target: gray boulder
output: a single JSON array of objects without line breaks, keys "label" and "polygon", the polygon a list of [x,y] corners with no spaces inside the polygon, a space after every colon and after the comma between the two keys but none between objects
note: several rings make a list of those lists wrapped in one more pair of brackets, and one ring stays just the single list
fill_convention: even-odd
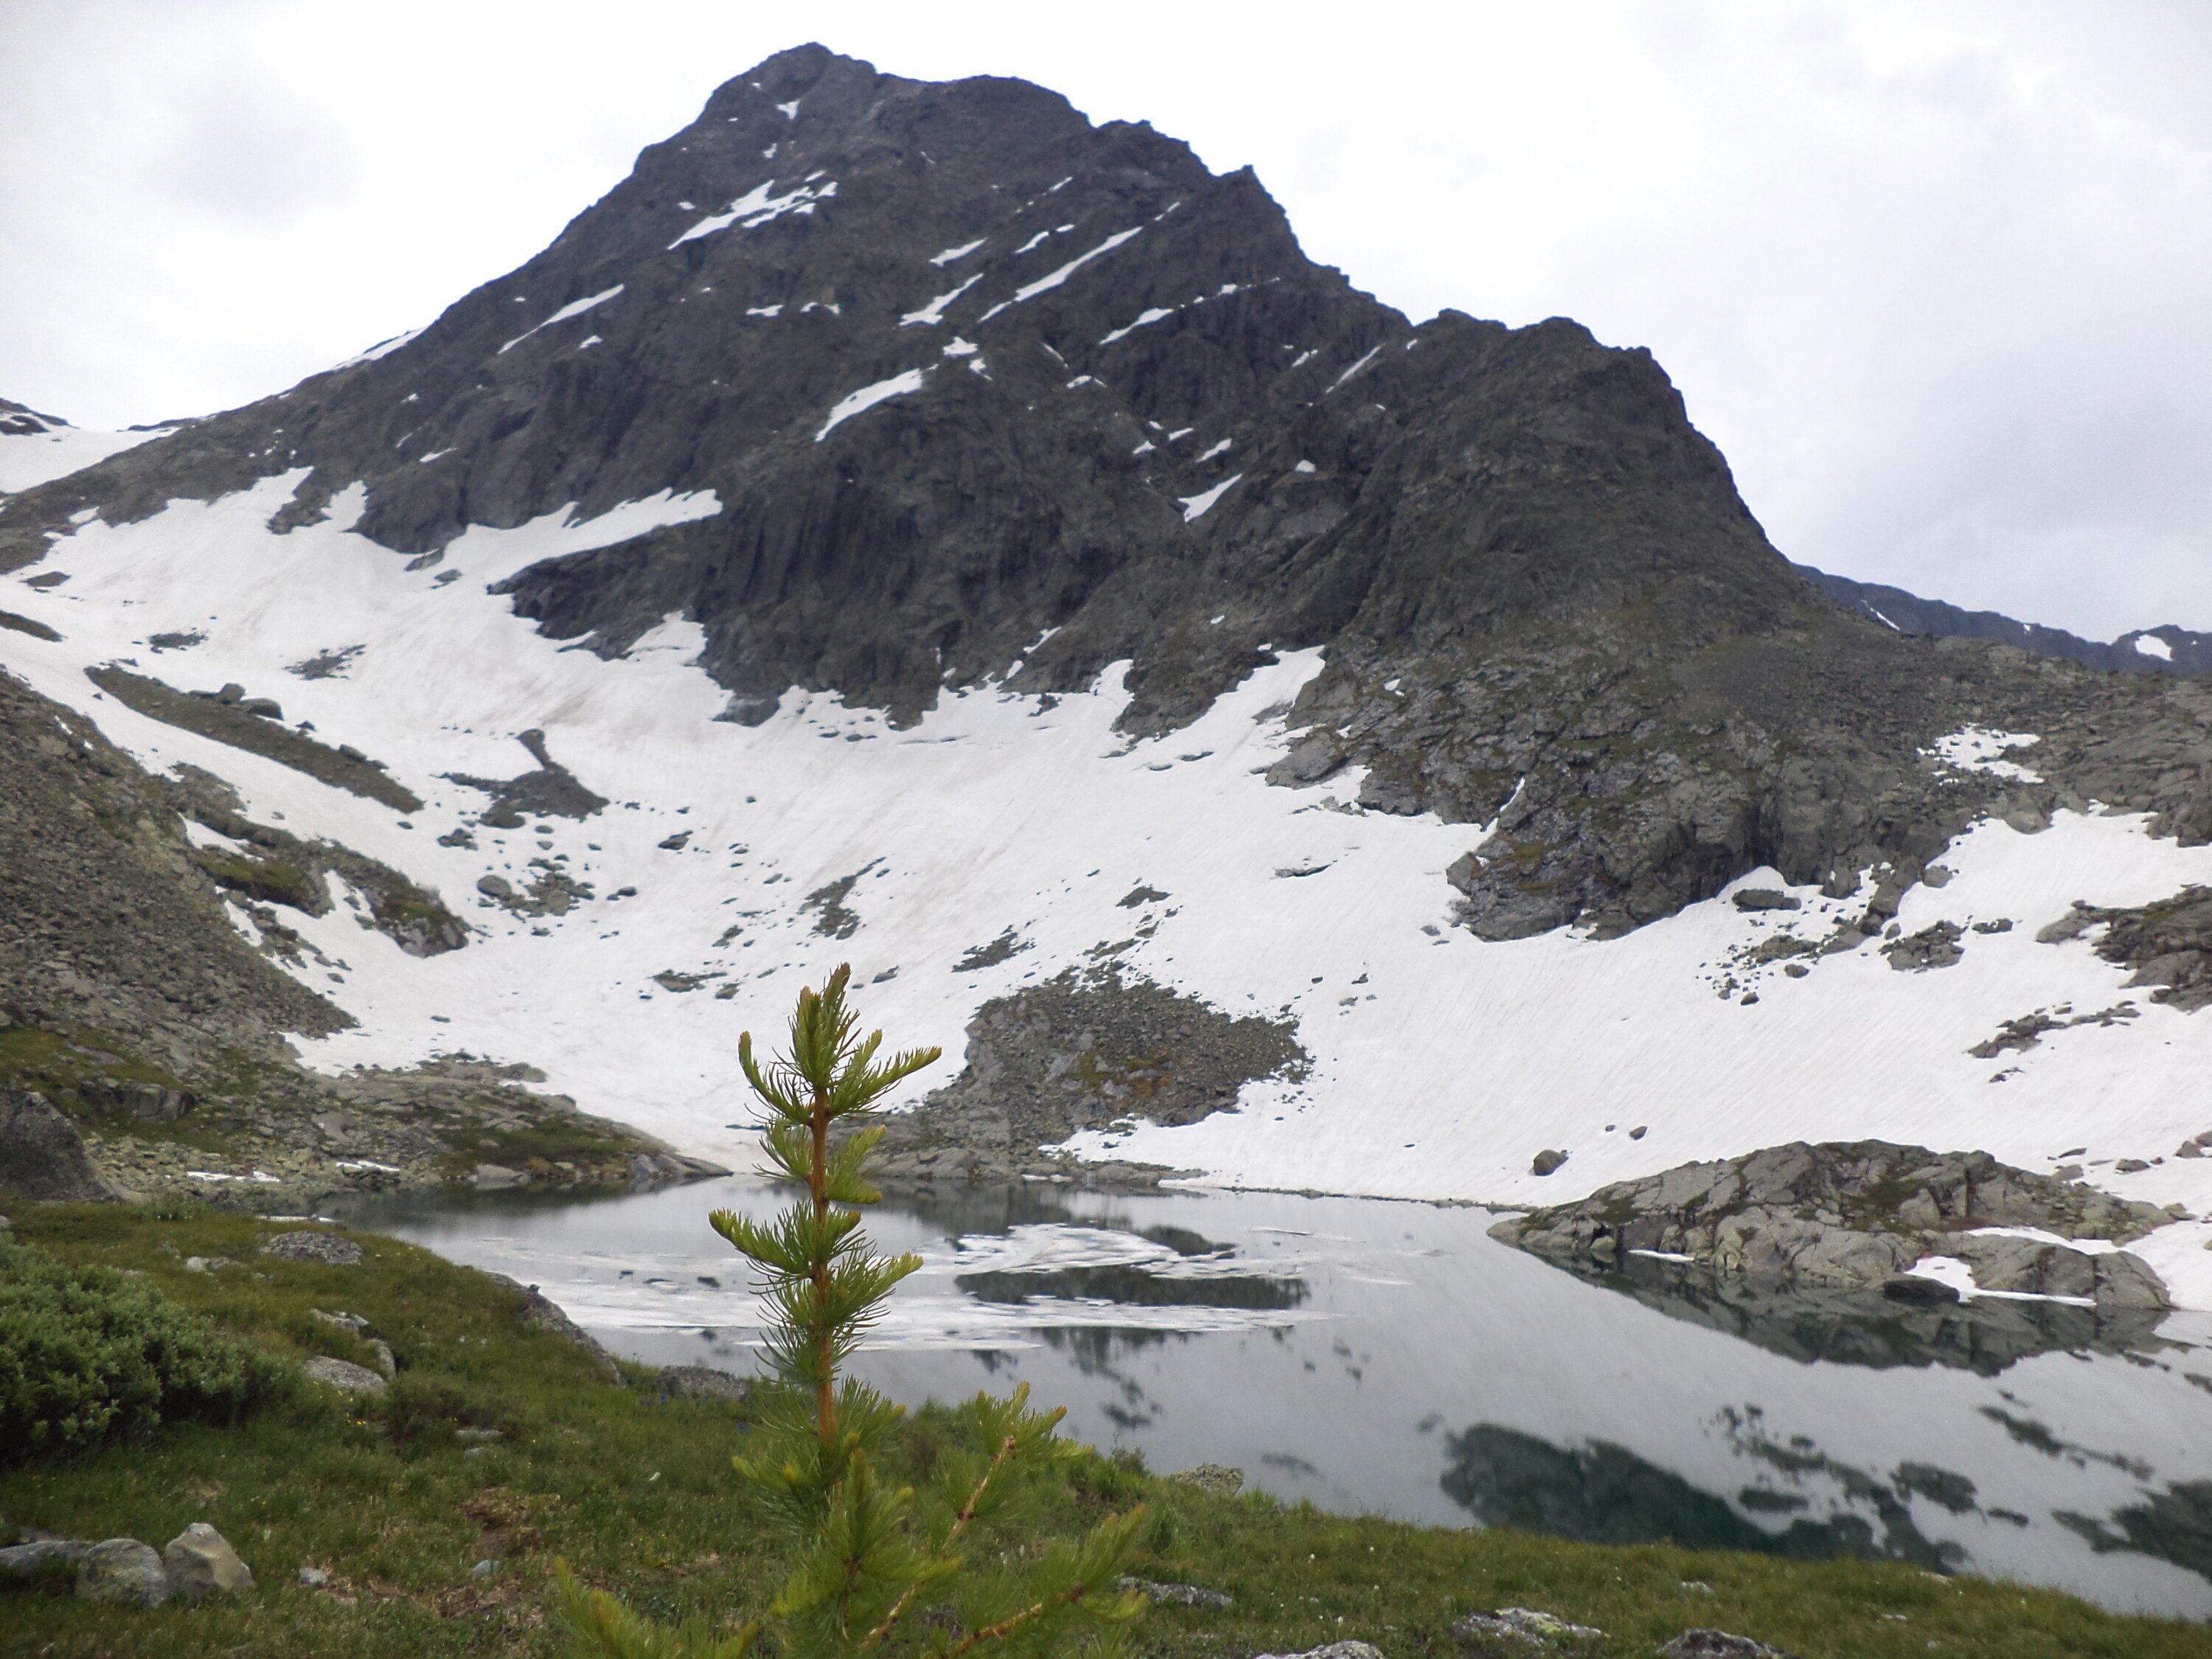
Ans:
[{"label": "gray boulder", "polygon": [[751,1382],[717,1368],[693,1365],[665,1366],[657,1377],[662,1392],[672,1397],[729,1401],[742,1403],[750,1399]]},{"label": "gray boulder", "polygon": [[278,1234],[260,1243],[259,1252],[285,1261],[340,1266],[357,1265],[362,1258],[362,1246],[356,1241],[334,1233],[302,1230]]},{"label": "gray boulder", "polygon": [[1665,1659],[1793,1659],[1793,1656],[1753,1639],[1711,1629],[1692,1629],[1675,1638],[1660,1650]]},{"label": "gray boulder", "polygon": [[0,1584],[30,1582],[47,1577],[71,1573],[92,1546],[76,1540],[46,1539],[0,1548]]},{"label": "gray boulder", "polygon": [[111,1604],[151,1608],[163,1604],[172,1593],[161,1558],[150,1546],[132,1538],[114,1538],[88,1547],[77,1562],[76,1595],[85,1598]]},{"label": "gray boulder", "polygon": [[1186,1583],[1154,1582],[1125,1576],[1119,1582],[1120,1589],[1138,1591],[1154,1602],[1224,1611],[1232,1606],[1231,1598],[1223,1593]]},{"label": "gray boulder", "polygon": [[311,1381],[319,1382],[348,1395],[364,1394],[374,1395],[385,1393],[389,1386],[386,1377],[368,1368],[331,1356],[315,1356],[302,1364],[302,1374]]},{"label": "gray boulder", "polygon": [[1234,1496],[1241,1491],[1244,1480],[1243,1470],[1214,1463],[1205,1463],[1170,1474],[1168,1480],[1220,1496]]},{"label": "gray boulder", "polygon": [[1264,1654],[1255,1656],[1255,1659],[1385,1659],[1381,1651],[1370,1644],[1355,1639],[1333,1643],[1294,1655]]},{"label": "gray boulder", "polygon": [[210,1596],[236,1595],[252,1587],[253,1575],[218,1530],[204,1522],[191,1523],[163,1548],[161,1560],[172,1593],[187,1601],[197,1601]]},{"label": "gray boulder", "polygon": [[1484,1659],[1549,1659],[1549,1656],[1574,1656],[1595,1651],[1605,1634],[1595,1627],[1579,1626],[1538,1610],[1509,1606],[1489,1613],[1474,1613],[1450,1627],[1464,1652],[1482,1656]]},{"label": "gray boulder", "polygon": [[0,1089],[0,1188],[28,1200],[58,1202],[112,1201],[118,1195],[95,1168],[76,1126],[42,1095],[33,1091]]}]

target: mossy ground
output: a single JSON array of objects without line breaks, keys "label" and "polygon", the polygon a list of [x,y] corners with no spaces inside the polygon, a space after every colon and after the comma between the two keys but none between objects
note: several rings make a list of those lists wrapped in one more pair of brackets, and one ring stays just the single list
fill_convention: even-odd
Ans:
[{"label": "mossy ground", "polygon": [[[359,1312],[395,1347],[403,1376],[392,1405],[352,1407],[315,1389],[234,1429],[181,1426],[76,1460],[0,1469],[0,1517],[76,1536],[135,1535],[160,1545],[195,1519],[220,1528],[256,1571],[257,1588],[236,1601],[136,1613],[47,1590],[0,1591],[0,1653],[48,1656],[343,1655],[552,1654],[561,1644],[547,1614],[552,1559],[566,1557],[585,1578],[659,1614],[756,1609],[780,1573],[738,1497],[728,1458],[745,1433],[736,1406],[664,1400],[644,1370],[609,1385],[580,1349],[521,1326],[519,1296],[411,1245],[368,1235],[358,1267],[292,1263],[252,1254],[265,1221],[179,1211],[82,1208],[19,1212],[17,1235],[62,1256],[143,1270],[173,1298],[279,1353],[369,1358],[359,1339],[312,1319],[310,1308]],[[1156,1607],[1139,1629],[1137,1651],[1157,1656],[1244,1656],[1358,1638],[1393,1658],[1458,1652],[1448,1626],[1468,1611],[1517,1603],[1608,1632],[1601,1654],[1644,1658],[1685,1627],[1711,1626],[1753,1636],[1810,1659],[1920,1659],[1930,1653],[2001,1659],[2204,1659],[2212,1632],[2178,1623],[2115,1618],[2055,1593],[1850,1561],[1808,1564],[1660,1547],[1605,1548],[1508,1532],[1425,1528],[1283,1506],[1261,1495],[1226,1498],[1154,1478],[1127,1461],[1082,1459],[1054,1501],[1066,1526],[1142,1501],[1151,1514],[1135,1573],[1227,1592],[1229,1611]],[[932,1407],[912,1419],[897,1455],[910,1466],[925,1463],[962,1430],[956,1414]],[[507,1441],[472,1456],[454,1432],[461,1424],[501,1428]],[[210,1275],[185,1271],[191,1255],[231,1255],[240,1264]],[[298,1587],[301,1565],[330,1570],[327,1589]]]}]

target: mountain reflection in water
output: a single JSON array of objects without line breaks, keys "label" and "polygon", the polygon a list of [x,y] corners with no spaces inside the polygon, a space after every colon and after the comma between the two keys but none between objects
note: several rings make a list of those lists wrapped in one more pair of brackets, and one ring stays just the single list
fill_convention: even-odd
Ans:
[{"label": "mountain reflection in water", "polygon": [[[868,1217],[880,1248],[923,1257],[853,1363],[860,1376],[908,1402],[1029,1383],[1079,1439],[1140,1450],[1156,1470],[1224,1462],[1278,1498],[1438,1524],[1504,1524],[1607,1542],[1656,1540],[1812,1558],[1851,1556],[2057,1586],[2115,1607],[2212,1619],[2212,1317],[2112,1318],[2053,1304],[1981,1302],[1928,1309],[1838,1295],[1755,1293],[1641,1259],[1595,1283],[1489,1239],[1481,1209],[1258,1193],[1099,1194],[1028,1182],[891,1195]],[[353,1218],[540,1287],[595,1336],[635,1360],[759,1368],[758,1291],[705,1220],[714,1207],[772,1212],[782,1195],[761,1182],[738,1178],[585,1204],[522,1194],[356,1204]]]}]

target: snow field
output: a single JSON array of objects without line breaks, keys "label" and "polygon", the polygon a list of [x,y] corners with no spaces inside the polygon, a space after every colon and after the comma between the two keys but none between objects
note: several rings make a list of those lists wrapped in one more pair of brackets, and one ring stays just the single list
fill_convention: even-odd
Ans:
[{"label": "snow field", "polygon": [[64,426],[34,434],[0,434],[0,495],[22,491],[81,470],[164,434],[173,428],[118,432],[88,431]]},{"label": "snow field", "polygon": [[[315,1066],[402,1066],[449,1051],[536,1064],[580,1104],[726,1162],[753,1162],[749,1109],[731,1064],[737,1030],[775,1031],[793,990],[851,959],[869,1023],[948,1054],[907,1097],[957,1073],[968,1022],[982,1002],[1104,957],[1226,1011],[1294,1019],[1312,1074],[1247,1085],[1238,1109],[1178,1129],[1139,1124],[1078,1136],[1073,1150],[1196,1170],[1206,1184],[1524,1204],[1564,1201],[1609,1182],[1792,1139],[1881,1139],[1988,1152],[2033,1170],[2080,1161],[2099,1183],[2132,1198],[2212,1208],[2212,1160],[2172,1161],[2180,1139],[2212,1126],[2200,1083],[2212,1058],[2212,1020],[2155,1005],[2081,940],[2039,945],[2034,931],[2073,904],[2135,905],[2212,878],[2212,850],[2149,839],[2141,817],[2063,813],[2035,836],[1984,821],[1944,856],[1954,880],[1905,895],[1901,928],[2011,920],[2009,932],[1965,934],[1962,963],[1922,974],[1895,972],[1874,945],[1815,959],[1803,979],[1742,959],[1778,928],[1819,939],[1863,904],[1796,889],[1801,911],[1739,914],[1725,894],[1615,941],[1559,933],[1493,944],[1451,927],[1444,866],[1482,840],[1481,827],[1360,811],[1356,769],[1312,788],[1273,788],[1256,775],[1287,749],[1279,712],[1321,661],[1309,651],[1261,670],[1184,731],[1133,744],[1111,729],[1125,702],[1119,667],[1049,708],[1005,685],[952,694],[909,731],[827,696],[795,692],[758,728],[716,720],[728,698],[696,665],[702,630],[672,617],[616,662],[541,636],[487,587],[536,562],[720,511],[713,495],[661,495],[581,522],[556,513],[514,529],[471,528],[426,569],[357,534],[359,485],[321,522],[276,536],[265,525],[305,476],[296,471],[211,503],[178,502],[137,525],[77,528],[33,572],[70,572],[57,589],[0,580],[5,606],[52,624],[61,643],[0,633],[0,663],[90,718],[152,769],[190,762],[230,780],[255,817],[343,842],[433,887],[479,932],[462,951],[413,959],[339,905],[323,919],[287,917],[329,961],[301,974],[362,1023],[301,1048]],[[235,681],[382,762],[426,804],[410,818],[263,759],[143,718],[96,692],[84,668],[130,660],[185,690]],[[535,768],[515,734],[538,728],[557,762],[613,804],[593,817],[495,831],[475,823],[487,797],[445,776],[510,777]],[[2141,1247],[2185,1306],[2212,1309],[2212,1227],[2185,1222]],[[486,874],[527,887],[538,859],[594,890],[564,916],[520,917],[476,896]],[[1966,1051],[2033,1009],[2089,1013],[2126,1002],[2136,1016],[2046,1033],[2035,1048],[1979,1060]],[[807,896],[849,875],[856,933],[830,938]],[[962,956],[1011,928],[1023,948],[995,966],[957,972]],[[338,677],[299,680],[283,671],[318,653],[361,647]],[[162,631],[205,633],[204,644],[156,655],[142,642]],[[1529,1159],[1547,1146],[1570,1153],[1558,1175],[1534,1177]],[[1119,902],[1142,884],[1170,896],[1131,908]],[[2170,1160],[2121,1176],[2116,1158]],[[436,839],[471,826],[473,849]]]}]

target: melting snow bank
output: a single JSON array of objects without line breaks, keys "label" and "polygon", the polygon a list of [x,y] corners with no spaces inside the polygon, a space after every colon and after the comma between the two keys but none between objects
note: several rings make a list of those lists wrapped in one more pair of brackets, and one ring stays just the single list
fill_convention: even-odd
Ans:
[{"label": "melting snow bank", "polygon": [[[1126,701],[1118,667],[1087,693],[1042,699],[1001,687],[952,694],[908,731],[830,696],[793,693],[758,727],[720,720],[729,698],[696,665],[703,631],[673,615],[613,660],[544,637],[491,588],[530,564],[719,512],[712,495],[660,495],[580,522],[564,512],[512,529],[471,528],[435,558],[410,559],[356,532],[365,493],[344,491],[326,520],[277,535],[266,524],[301,480],[292,472],[212,503],[181,502],[126,526],[88,522],[0,586],[0,603],[62,636],[0,633],[0,661],[156,769],[191,763],[231,781],[250,817],[341,842],[434,889],[477,930],[465,948],[423,960],[356,926],[347,908],[283,919],[336,966],[301,970],[361,1024],[304,1047],[316,1066],[408,1066],[443,1053],[535,1064],[579,1104],[730,1164],[756,1156],[730,1057],[739,1028],[775,1029],[794,988],[850,958],[870,1022],[949,1055],[925,1083],[950,1083],[984,1005],[1100,963],[1238,1017],[1290,1023],[1310,1067],[1252,1084],[1192,1122],[1151,1124],[1138,1079],[1121,1121],[1069,1140],[1071,1153],[1196,1171],[1209,1183],[1525,1205],[1782,1142],[1882,1140],[1987,1152],[2027,1171],[2080,1164],[2087,1179],[2134,1200],[2212,1208],[2212,1161],[2173,1156],[2212,1122],[2200,1085],[2212,1060],[2212,1018],[2160,1003],[2094,951],[2095,930],[2045,944],[2036,935],[2075,905],[2136,907],[2212,881],[2212,849],[2150,838],[2143,817],[2061,811],[2041,834],[1985,821],[1944,854],[1951,881],[1907,891],[1897,922],[1905,935],[1956,930],[1952,951],[1896,953],[1838,928],[1865,908],[1756,871],[1717,898],[1610,942],[1565,932],[1493,944],[1453,926],[1446,870],[1481,841],[1480,827],[1358,810],[1358,769],[1301,788],[1262,780],[1288,747],[1281,712],[1320,662],[1310,651],[1261,669],[1183,731],[1133,743],[1113,729]],[[376,762],[423,804],[404,816],[270,760],[143,717],[95,691],[84,670],[127,659],[187,691],[235,683]],[[494,809],[478,781],[537,775],[526,732],[599,805],[574,817]],[[2137,1247],[2186,1305],[2212,1307],[2204,1231],[2172,1227]],[[1735,891],[1771,888],[1797,908],[1740,908]],[[2052,1022],[2020,1047],[2003,1033],[2039,1012]]]}]

